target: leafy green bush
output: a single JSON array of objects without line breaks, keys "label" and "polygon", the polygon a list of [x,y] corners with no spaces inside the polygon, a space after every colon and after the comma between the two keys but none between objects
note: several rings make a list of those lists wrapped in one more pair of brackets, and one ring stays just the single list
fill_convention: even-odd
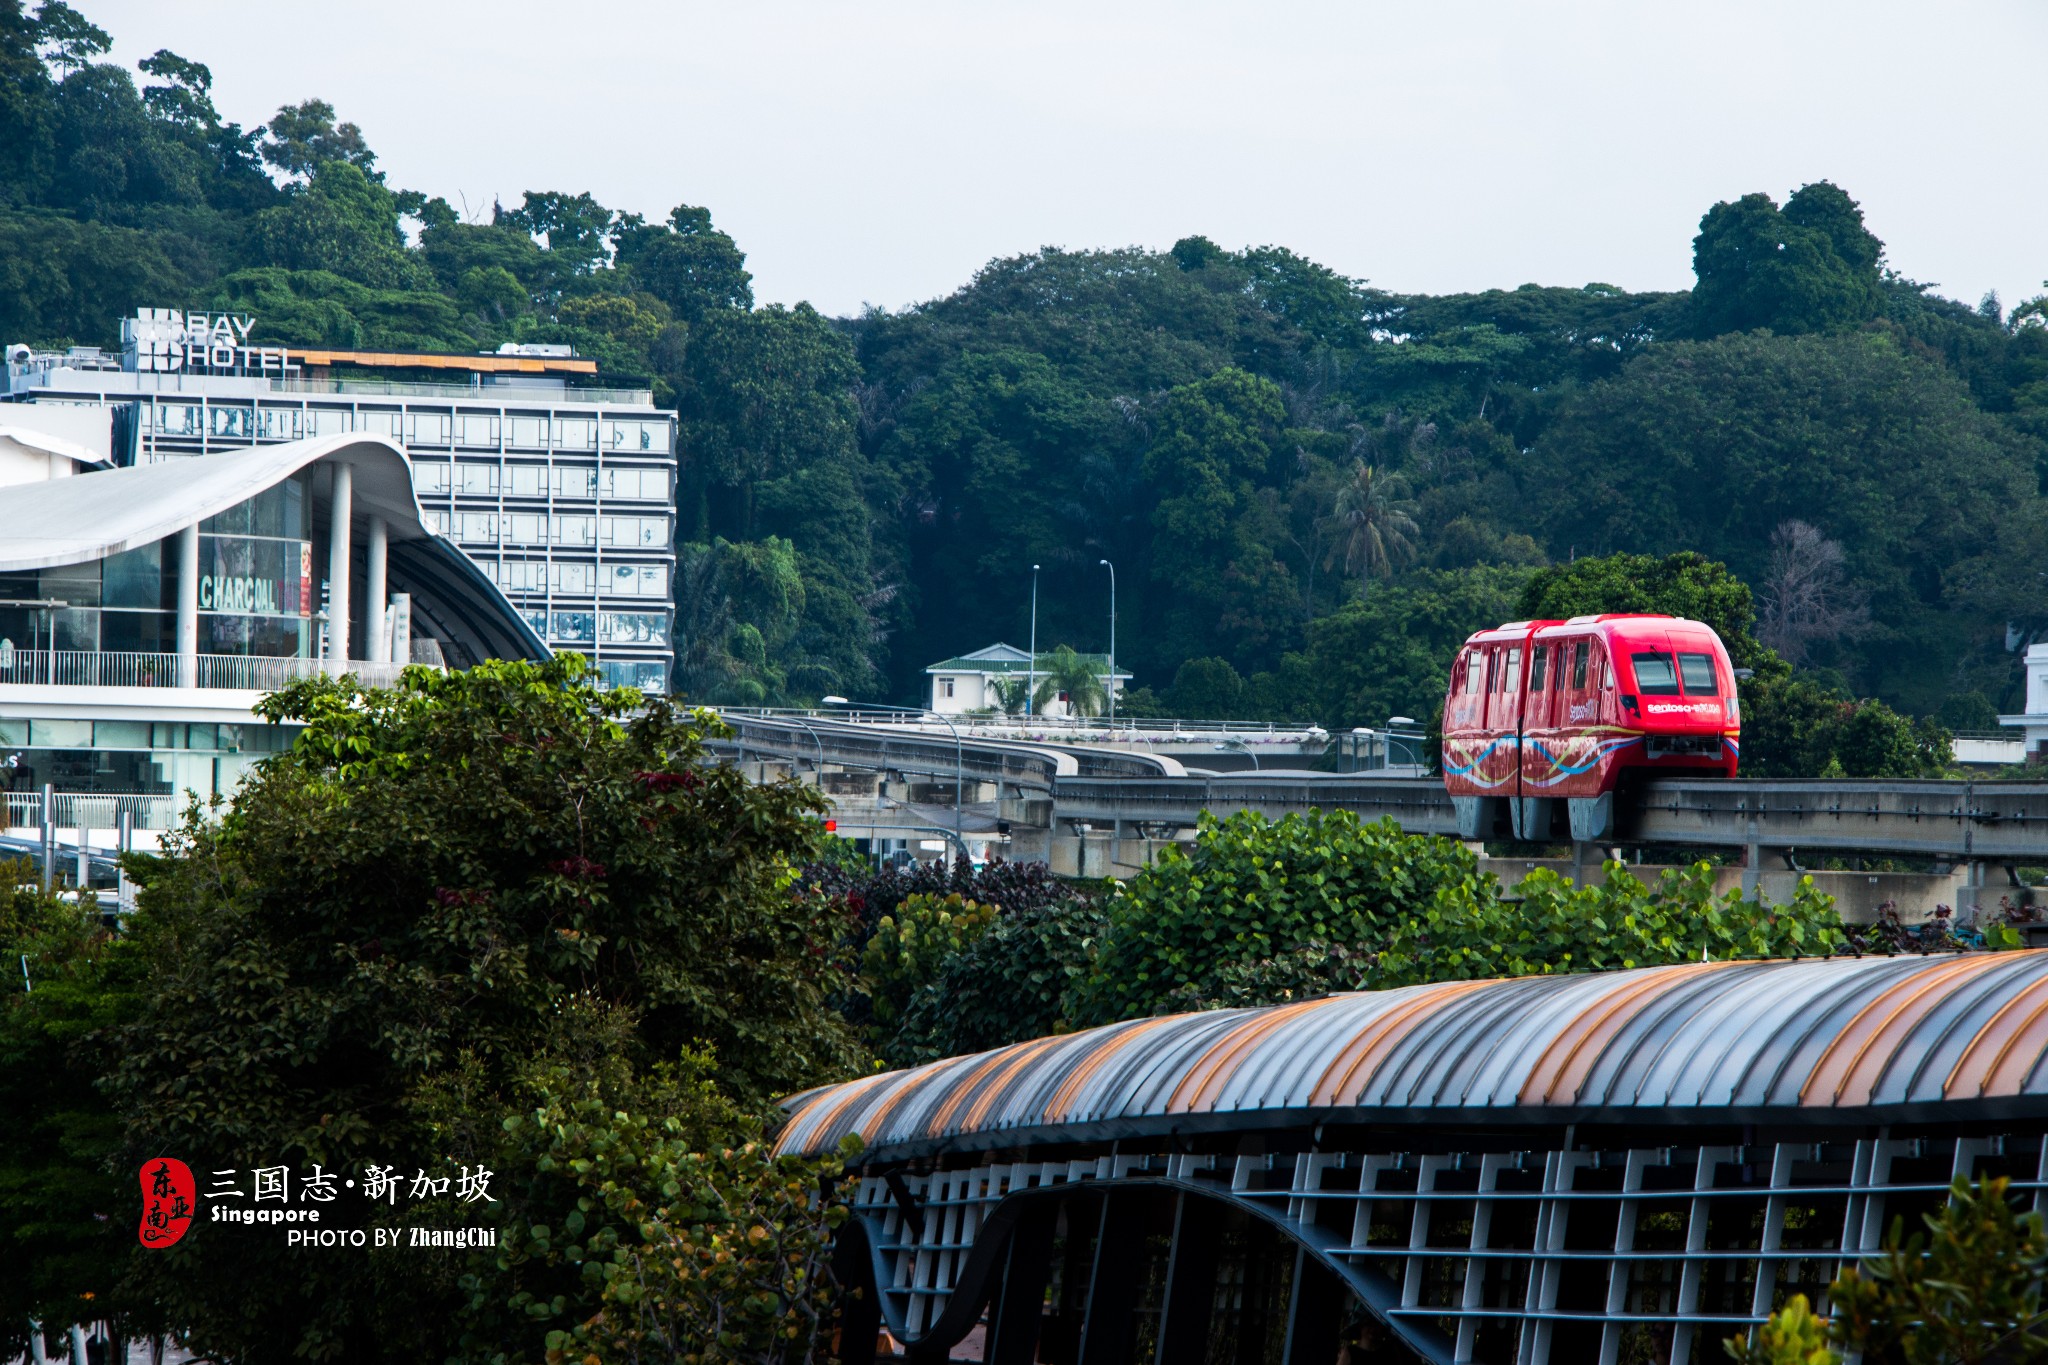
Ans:
[{"label": "leafy green bush", "polygon": [[983,936],[943,964],[937,976],[911,998],[894,1033],[882,1049],[885,1060],[900,1066],[982,1051],[1067,1030],[1070,1025],[1065,1010],[1066,996],[1091,972],[1106,918],[1097,898],[1078,893],[1069,898],[1001,917]]},{"label": "leafy green bush", "polygon": [[881,918],[862,953],[860,987],[869,999],[876,1024],[887,1030],[901,1015],[911,997],[936,976],[946,961],[960,954],[989,931],[998,914],[996,907],[967,900],[956,892],[942,897],[919,893],[905,898],[892,913]]},{"label": "leafy green bush", "polygon": [[1435,981],[1609,969],[1699,960],[1826,953],[1850,946],[1830,900],[1804,879],[1789,906],[1763,906],[1732,891],[1716,899],[1709,865],[1671,870],[1648,886],[1615,863],[1602,884],[1582,887],[1543,869],[1506,893],[1463,846],[1449,840],[1405,834],[1390,821],[1362,824],[1349,814],[1312,812],[1273,822],[1245,812],[1220,821],[1206,815],[1193,846],[1172,848],[1109,899],[1101,944],[1087,970],[1076,973],[1062,1012],[1076,1027],[1171,1011],[1281,1003],[1338,990],[1379,988]]},{"label": "leafy green bush", "polygon": [[757,1126],[725,1108],[709,1081],[708,1058],[686,1056],[676,1085],[653,1087],[635,1110],[620,1109],[600,1085],[551,1089],[532,1112],[505,1119],[506,1165],[552,1188],[553,1199],[508,1228],[499,1276],[472,1275],[473,1287],[521,1285],[506,1307],[545,1331],[545,1360],[551,1365],[597,1359],[622,1365],[660,1361],[686,1365],[809,1365],[830,1355],[835,1287],[830,1271],[830,1233],[847,1218],[846,1204],[828,1194],[858,1139],[834,1159],[776,1157]]},{"label": "leafy green bush", "polygon": [[1728,1354],[1740,1365],[1839,1365],[1841,1358],[1829,1344],[1828,1320],[1814,1314],[1806,1295],[1796,1293],[1758,1329],[1757,1340],[1753,1346],[1742,1338],[1730,1338],[1724,1343]]},{"label": "leafy green bush", "polygon": [[1895,1351],[1909,1365],[1971,1365],[1991,1361],[2016,1363],[2048,1357],[2048,1328],[2040,1320],[2048,1258],[2048,1231],[2039,1212],[2021,1214],[2004,1176],[1976,1182],[1958,1176],[1941,1211],[1923,1216],[1924,1230],[1905,1236],[1903,1219],[1894,1218],[1882,1253],[1843,1275],[1830,1288],[1841,1341],[1859,1354],[1884,1358]]},{"label": "leafy green bush", "polygon": [[1842,948],[1847,942],[1831,901],[1803,876],[1790,905],[1764,908],[1732,889],[1717,899],[1712,893],[1713,870],[1707,863],[1665,871],[1654,886],[1648,886],[1617,863],[1608,865],[1604,883],[1580,887],[1549,869],[1536,869],[1507,896],[1468,895],[1464,886],[1441,891],[1426,909],[1396,925],[1370,978],[1375,987],[1635,967],[1712,959],[1814,954]]},{"label": "leafy green bush", "polygon": [[1814,1316],[1804,1296],[1794,1296],[1759,1328],[1754,1345],[1739,1337],[1724,1341],[1727,1354],[1741,1365],[1838,1365],[1845,1355],[1916,1365],[2014,1365],[2048,1358],[2048,1329],[2041,1320],[2044,1280],[2048,1278],[2048,1229],[2039,1213],[2021,1213],[2005,1176],[1973,1181],[1959,1175],[1940,1211],[1923,1216],[1924,1231],[1904,1236],[1902,1219],[1894,1219],[1881,1254],[1844,1273],[1828,1289],[1834,1313],[1826,1320]]},{"label": "leafy green bush", "polygon": [[1231,990],[1247,964],[1335,948],[1375,950],[1400,919],[1446,892],[1465,896],[1490,895],[1491,878],[1480,880],[1473,854],[1453,841],[1406,834],[1390,820],[1364,825],[1351,813],[1310,811],[1273,822],[1244,811],[1221,820],[1204,813],[1193,845],[1171,845],[1144,871],[1116,891],[1107,904],[1107,926],[1094,969],[1074,992],[1067,1014],[1077,1025],[1092,1025],[1204,1004]]}]

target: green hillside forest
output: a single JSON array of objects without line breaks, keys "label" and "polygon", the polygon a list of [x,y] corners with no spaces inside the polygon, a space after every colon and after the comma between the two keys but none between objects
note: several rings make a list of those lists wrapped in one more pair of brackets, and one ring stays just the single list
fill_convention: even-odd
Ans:
[{"label": "green hillside forest", "polygon": [[[920,696],[927,663],[999,640],[1025,641],[1033,563],[1040,564],[1038,641],[1100,651],[1108,643],[1107,557],[1118,569],[1118,660],[1136,673],[1132,711],[1313,721],[1333,729],[1433,714],[1450,650],[1468,632],[1598,583],[1711,576],[1812,717],[1868,712],[1981,729],[2020,705],[2018,652],[2048,625],[2048,301],[1957,303],[1897,272],[1848,190],[1826,181],[1738,194],[1702,209],[1690,293],[1633,293],[1598,281],[1437,296],[1394,294],[1273,245],[1229,251],[1190,228],[1172,247],[1054,247],[991,262],[946,298],[844,318],[754,300],[743,247],[689,202],[656,221],[569,190],[535,190],[475,212],[389,181],[347,112],[310,98],[251,130],[220,119],[203,62],[161,50],[134,71],[105,62],[110,37],[66,4],[0,0],[0,341],[113,344],[118,319],[139,304],[205,305],[254,313],[260,342],[474,351],[510,340],[567,342],[680,411],[678,678],[693,699],[774,704],[834,693],[903,701]],[[1780,767],[1897,769],[1832,748]]]}]

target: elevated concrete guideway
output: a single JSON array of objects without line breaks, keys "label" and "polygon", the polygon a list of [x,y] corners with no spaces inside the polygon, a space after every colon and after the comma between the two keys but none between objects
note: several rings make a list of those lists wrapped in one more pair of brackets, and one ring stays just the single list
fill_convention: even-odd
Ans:
[{"label": "elevated concrete guideway", "polygon": [[[1457,813],[1438,779],[1293,771],[1215,773],[1191,768],[1172,757],[1074,742],[1030,743],[937,732],[931,724],[856,722],[821,716],[759,716],[727,715],[736,737],[725,746],[740,757],[815,769],[858,828],[882,831],[892,823],[888,797],[872,783],[859,792],[824,770],[917,778],[925,802],[951,804],[956,758],[965,784],[961,800],[980,831],[1005,828],[1012,856],[1043,857],[1066,875],[1127,875],[1196,825],[1201,814],[1252,810],[1273,819],[1312,809],[1351,811],[1368,820],[1390,817],[1410,832],[1459,837]],[[2028,898],[2012,873],[2018,866],[2048,863],[2048,781],[1778,781],[1664,778],[1617,799],[1607,833],[1577,849],[1574,862],[1583,874],[1611,849],[1650,846],[1744,851],[1740,882],[1746,893],[1787,893],[1803,871],[1801,855],[1863,855],[1931,860],[1935,874],[1831,873],[1819,877],[1829,891],[1893,903],[1911,918],[1944,903],[1962,912]]]}]

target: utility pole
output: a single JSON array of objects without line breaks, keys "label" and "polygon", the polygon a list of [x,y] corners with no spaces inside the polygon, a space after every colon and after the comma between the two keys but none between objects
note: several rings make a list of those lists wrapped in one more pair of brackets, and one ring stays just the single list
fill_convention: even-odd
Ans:
[{"label": "utility pole", "polygon": [[1027,718],[1034,714],[1035,700],[1036,622],[1037,589],[1040,566],[1035,563],[1032,567],[1031,615],[1030,634],[1030,659],[1027,666],[1027,687],[1026,710]]},{"label": "utility pole", "polygon": [[1108,726],[1113,732],[1116,687],[1115,646],[1116,612],[1115,573],[1113,564],[1105,558],[1099,561],[1101,565],[1109,569],[1110,579],[1110,629],[1107,688],[1108,700]]}]

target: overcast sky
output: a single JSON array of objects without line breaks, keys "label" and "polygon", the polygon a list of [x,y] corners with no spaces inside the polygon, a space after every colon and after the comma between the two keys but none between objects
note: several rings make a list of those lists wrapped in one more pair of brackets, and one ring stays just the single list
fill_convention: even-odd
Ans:
[{"label": "overcast sky", "polygon": [[392,185],[440,194],[478,214],[529,189],[590,190],[603,204],[660,218],[679,201],[705,205],[747,253],[762,301],[807,299],[829,313],[902,305],[949,293],[989,259],[1050,245],[1164,247],[1193,232],[1230,246],[1277,243],[1388,289],[1438,292],[1600,280],[1639,290],[1689,287],[1691,235],[1713,201],[1830,178],[1860,201],[1894,268],[1969,302],[1995,287],[2008,305],[2039,292],[2048,269],[2048,194],[2039,75],[2048,27],[2043,0],[1633,3],[1126,3],[1121,0],[850,3],[350,0],[345,5],[213,0],[73,0],[117,39],[114,57],[130,64],[162,46],[211,66],[223,116],[253,126],[282,104],[320,96],[362,127]]}]

